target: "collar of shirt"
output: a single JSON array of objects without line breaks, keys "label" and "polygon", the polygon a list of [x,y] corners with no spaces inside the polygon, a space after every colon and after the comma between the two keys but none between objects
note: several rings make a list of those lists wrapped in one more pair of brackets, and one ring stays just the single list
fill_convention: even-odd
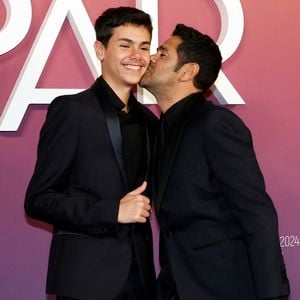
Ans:
[{"label": "collar of shirt", "polygon": [[101,75],[99,78],[99,82],[105,90],[105,91],[108,95],[111,101],[112,106],[116,109],[116,111],[120,112],[122,116],[128,115],[128,117],[135,114],[137,107],[137,101],[134,96],[133,93],[130,94],[128,102],[129,113],[126,113],[121,110],[124,109],[125,105],[124,103],[117,95],[109,85],[104,79]]},{"label": "collar of shirt", "polygon": [[200,92],[199,93],[195,93],[188,96],[180,100],[170,107],[164,114],[162,113],[160,118],[164,121],[165,125],[168,129],[172,129],[176,124],[186,117],[186,114],[194,104],[195,102],[199,102],[201,98],[203,98],[202,94],[204,93]]},{"label": "collar of shirt", "polygon": [[133,94],[134,93],[130,93],[129,99],[128,102],[128,108],[129,108],[128,112],[122,111],[122,110],[125,106],[125,105],[109,85],[104,79],[101,75],[98,80],[101,85],[102,86],[109,97],[111,103],[114,108],[118,113],[120,121],[123,124],[131,124],[139,122],[143,121],[142,120],[142,115],[143,114],[139,113],[139,108],[138,103],[136,99]]}]

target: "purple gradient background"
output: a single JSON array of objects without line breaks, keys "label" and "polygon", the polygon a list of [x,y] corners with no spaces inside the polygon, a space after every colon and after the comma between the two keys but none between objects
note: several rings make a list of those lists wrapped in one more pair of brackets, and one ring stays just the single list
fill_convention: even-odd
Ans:
[{"label": "purple gradient background", "polygon": [[[298,32],[300,27],[300,0],[254,0],[250,1],[242,0],[245,17],[245,31],[241,45],[230,59],[224,63],[223,70],[247,103],[243,106],[230,106],[246,123],[252,131],[256,153],[265,177],[267,189],[277,207],[280,223],[280,234],[284,236],[296,235],[300,237],[299,198],[300,186],[298,182],[300,166],[300,131],[299,118],[300,106],[298,93],[300,62],[300,41]],[[24,194],[34,166],[39,131],[45,117],[47,105],[33,105],[28,109],[19,131],[10,133],[0,132],[0,299],[9,300],[27,300],[54,299],[46,296],[44,290],[51,233],[51,227],[42,223],[27,219],[23,210]],[[68,22],[66,20],[37,87],[51,87],[86,88],[94,81]],[[159,37],[160,43],[168,37],[176,23],[182,22],[209,34],[216,40],[220,31],[220,17],[216,6],[212,0],[187,0],[183,1],[159,0]],[[1,114],[50,4],[51,0],[32,0],[33,14],[30,30],[24,40],[14,49],[0,57],[0,114]],[[283,248],[292,290],[291,300],[300,299],[300,246]],[[135,7],[135,1],[101,1],[83,0],[92,21],[105,9],[111,6],[127,5]],[[5,15],[4,4],[0,0],[0,28],[4,25]],[[152,219],[155,238],[155,251],[157,268],[157,227],[155,219]],[[157,106],[152,106],[153,110],[157,111]]]}]

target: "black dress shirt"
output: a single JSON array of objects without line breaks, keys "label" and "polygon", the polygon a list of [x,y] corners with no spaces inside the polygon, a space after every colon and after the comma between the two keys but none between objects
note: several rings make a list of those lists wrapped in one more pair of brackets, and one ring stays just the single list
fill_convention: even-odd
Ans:
[{"label": "black dress shirt", "polygon": [[156,152],[156,162],[155,181],[154,179],[155,186],[155,190],[158,191],[163,163],[165,159],[166,150],[171,140],[176,139],[179,133],[180,129],[188,115],[192,110],[192,108],[197,102],[202,101],[206,101],[201,92],[198,97],[192,97],[194,94],[188,96],[177,102],[168,109],[165,113],[161,113],[159,124],[159,129],[157,145]]},{"label": "black dress shirt", "polygon": [[[109,97],[112,105],[118,114],[122,138],[123,154],[127,176],[128,189],[130,191],[137,188],[145,179],[145,175],[147,172],[147,161],[145,148],[146,146],[146,130],[144,118],[138,107],[136,98],[131,94],[128,101],[128,112],[122,111],[125,107],[125,104],[121,100],[101,76],[99,80]],[[136,268],[136,254],[132,246],[132,264],[129,277],[125,285],[126,287],[132,279],[129,279],[132,277],[135,282],[141,281],[135,270]],[[128,231],[132,231],[135,224],[122,224],[123,234],[128,234]],[[120,293],[127,292],[127,291],[123,289]]]},{"label": "black dress shirt", "polygon": [[145,153],[144,149],[146,144],[145,135],[145,125],[143,117],[139,110],[135,97],[131,93],[128,103],[128,114],[124,110],[125,105],[101,76],[99,81],[105,89],[111,101],[112,105],[117,112],[119,117],[122,139],[124,159],[128,182],[128,187],[130,191],[138,187],[143,182],[147,167]]}]

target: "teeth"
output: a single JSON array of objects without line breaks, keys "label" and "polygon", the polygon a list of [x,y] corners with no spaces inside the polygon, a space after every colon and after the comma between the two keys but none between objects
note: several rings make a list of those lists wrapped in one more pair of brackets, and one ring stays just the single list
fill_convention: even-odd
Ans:
[{"label": "teeth", "polygon": [[138,70],[142,67],[141,66],[135,65],[126,65],[125,67],[129,69]]}]

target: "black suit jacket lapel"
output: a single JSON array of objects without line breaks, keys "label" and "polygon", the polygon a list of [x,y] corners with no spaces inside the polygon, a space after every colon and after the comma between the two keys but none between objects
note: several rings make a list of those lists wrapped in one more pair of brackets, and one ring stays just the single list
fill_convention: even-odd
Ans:
[{"label": "black suit jacket lapel", "polygon": [[109,101],[109,97],[106,93],[104,89],[102,89],[100,84],[96,81],[92,88],[94,88],[98,97],[99,103],[102,108],[107,126],[109,134],[114,151],[115,156],[121,173],[125,183],[127,187],[128,184],[123,153],[122,138],[119,118],[114,108]]},{"label": "black suit jacket lapel", "polygon": [[181,137],[184,130],[185,124],[184,125],[180,127],[174,128],[177,132],[177,134],[176,138],[171,138],[171,140],[168,146],[167,147],[165,154],[165,159],[161,170],[162,174],[160,176],[161,181],[160,181],[158,190],[157,192],[155,204],[157,212],[159,213],[160,207],[168,181],[170,173],[174,160]]},{"label": "black suit jacket lapel", "polygon": [[[170,139],[170,143],[167,146],[165,156],[164,154],[165,159],[163,163],[162,169],[162,173],[160,177],[161,179],[158,190],[156,194],[156,198],[155,202],[157,213],[159,212],[166,188],[177,151],[179,145],[185,128],[189,120],[190,115],[194,112],[196,107],[200,107],[203,108],[207,102],[203,95],[196,94],[193,97],[192,102],[187,111],[181,115],[181,119],[175,126],[172,130],[172,135]],[[204,108],[202,113],[200,109],[199,115],[199,119],[200,118],[205,109]],[[196,110],[199,111],[199,109]]]}]

